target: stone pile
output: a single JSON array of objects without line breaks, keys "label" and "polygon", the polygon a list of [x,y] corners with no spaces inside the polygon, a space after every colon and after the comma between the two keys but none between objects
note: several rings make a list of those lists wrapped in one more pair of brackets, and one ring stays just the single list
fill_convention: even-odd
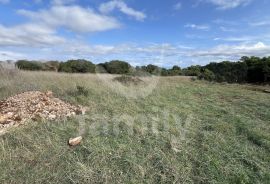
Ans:
[{"label": "stone pile", "polygon": [[11,126],[18,125],[30,120],[35,121],[47,119],[45,120],[51,120],[60,119],[73,116],[77,114],[84,114],[82,107],[74,106],[59,99],[54,97],[52,92],[48,91],[44,93],[39,91],[30,91],[26,92],[7,98],[6,100],[0,101],[0,129],[6,128]]}]

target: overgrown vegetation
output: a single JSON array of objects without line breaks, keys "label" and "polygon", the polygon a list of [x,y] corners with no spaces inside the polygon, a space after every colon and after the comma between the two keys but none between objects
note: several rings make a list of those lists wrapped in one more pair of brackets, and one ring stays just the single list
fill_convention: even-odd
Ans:
[{"label": "overgrown vegetation", "polygon": [[[139,98],[127,98],[117,91],[121,84],[113,81],[113,77],[109,75],[78,74],[74,75],[63,73],[18,71],[16,75],[12,76],[0,75],[0,99],[28,90],[52,90],[56,96],[71,103],[87,106],[89,110],[86,114],[84,124],[81,117],[65,121],[53,122],[31,122],[8,133],[0,137],[0,183],[64,183],[227,183],[263,183],[268,184],[270,180],[270,158],[269,149],[270,135],[269,131],[270,113],[270,95],[254,88],[265,88],[265,86],[259,86],[211,83],[200,81],[191,82],[189,77],[158,77],[158,84],[148,96]],[[74,148],[69,148],[66,140],[79,135],[83,135],[83,141],[81,145]],[[144,86],[131,84],[129,88],[133,88],[136,94],[143,90]],[[134,120],[133,135],[127,123]],[[104,131],[94,131],[94,124],[100,130],[105,123]],[[155,80],[155,77],[144,77],[143,80]],[[119,125],[118,135],[113,128],[115,125]],[[190,124],[186,121],[190,116]]]},{"label": "overgrown vegetation", "polygon": [[22,70],[39,71],[57,71],[59,67],[59,63],[60,62],[56,61],[40,62],[36,61],[20,60],[15,63],[16,67]]},{"label": "overgrown vegetation", "polygon": [[76,73],[95,73],[95,66],[92,62],[85,60],[69,60],[69,61],[61,63],[60,64],[58,70],[59,72]]},{"label": "overgrown vegetation", "polygon": [[236,62],[225,61],[217,63],[213,62],[205,66],[192,66],[182,69],[178,66],[174,66],[170,69],[162,68],[152,64],[145,66],[138,66],[134,68],[128,63],[124,61],[115,60],[110,62],[102,63],[95,65],[91,62],[86,60],[70,60],[66,62],[61,62],[51,61],[43,63],[34,61],[29,61],[21,60],[16,63],[16,65],[19,69],[28,70],[44,70],[55,71],[73,73],[98,73],[121,74],[126,74],[140,76],[158,75],[161,76],[195,76],[201,79],[212,81],[220,82],[237,83],[270,83],[270,57],[259,58],[257,57],[242,57],[240,61]]},{"label": "overgrown vegetation", "polygon": [[[269,83],[270,81],[270,57],[258,58],[260,57],[242,57],[240,61],[236,62],[232,62],[226,61],[218,63],[211,63],[203,67],[201,67],[199,76],[201,75],[203,79],[210,80],[213,80],[218,82],[241,83]],[[206,69],[209,70],[208,74],[210,74],[209,72],[210,71],[212,72],[210,78],[207,76],[204,77]]]},{"label": "overgrown vegetation", "polygon": [[126,74],[130,73],[131,69],[131,67],[127,62],[116,60],[113,61],[104,63],[105,64],[101,64],[101,66],[103,66],[107,73],[114,74]]},{"label": "overgrown vegetation", "polygon": [[127,75],[124,75],[116,77],[112,80],[117,81],[125,85],[137,85],[143,83],[143,80],[138,77],[134,76]]}]

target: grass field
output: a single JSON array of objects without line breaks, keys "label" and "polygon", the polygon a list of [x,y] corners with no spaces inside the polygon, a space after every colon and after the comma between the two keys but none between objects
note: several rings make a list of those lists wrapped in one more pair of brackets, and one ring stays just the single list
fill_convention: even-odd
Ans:
[{"label": "grass field", "polygon": [[[90,108],[85,116],[56,122],[30,122],[25,125],[14,129],[0,137],[0,183],[253,183],[270,183],[270,94],[263,93],[261,89],[266,87],[243,85],[210,83],[202,81],[193,81],[189,78],[183,77],[152,77],[142,78],[146,82],[138,85],[124,86],[112,80],[112,76],[104,75],[60,74],[56,73],[28,72],[14,72],[2,74],[0,80],[0,99],[28,90],[52,90],[56,96],[73,104],[79,104]],[[78,135],[84,136],[82,144],[74,148],[67,147],[67,140]],[[78,85],[83,90],[77,90]]]}]

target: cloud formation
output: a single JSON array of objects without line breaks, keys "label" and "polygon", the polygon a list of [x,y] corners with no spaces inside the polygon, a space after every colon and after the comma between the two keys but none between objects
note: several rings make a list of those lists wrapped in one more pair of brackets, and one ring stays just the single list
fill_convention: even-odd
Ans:
[{"label": "cloud formation", "polygon": [[196,57],[215,56],[219,57],[226,56],[232,58],[244,56],[259,56],[261,57],[266,56],[269,54],[270,50],[270,46],[265,44],[262,42],[258,42],[254,44],[247,44],[227,45],[220,45],[216,47],[205,50],[191,52],[189,56]]},{"label": "cloud formation", "polygon": [[226,10],[227,9],[231,9],[241,6],[245,6],[249,4],[252,0],[200,0],[208,3],[210,3],[217,6],[218,9]]},{"label": "cloud formation", "polygon": [[26,55],[20,53],[4,50],[0,50],[0,61],[15,60],[20,60],[18,59],[26,58]]},{"label": "cloud formation", "polygon": [[191,24],[187,24],[183,27],[190,28],[200,30],[208,30],[211,28],[207,25],[203,25]]},{"label": "cloud formation", "polygon": [[146,18],[146,15],[142,12],[135,10],[132,8],[128,7],[126,3],[121,0],[113,0],[106,3],[101,4],[99,8],[99,11],[105,14],[107,14],[111,12],[116,9],[117,9],[121,12],[129,16],[133,17],[137,20],[142,21]]},{"label": "cloud formation", "polygon": [[119,28],[120,24],[115,18],[99,14],[88,8],[83,8],[79,6],[53,6],[49,9],[43,9],[38,11],[20,10],[17,12],[21,15],[25,16],[29,18],[34,22],[41,22],[49,27],[56,28],[63,27],[75,32],[83,32],[81,33],[90,32],[105,31],[107,30]]},{"label": "cloud formation", "polygon": [[260,21],[249,23],[250,25],[255,27],[266,26],[270,26],[270,20],[264,20]]},{"label": "cloud formation", "polygon": [[48,27],[42,25],[34,24],[21,24],[23,25],[19,25],[11,27],[6,27],[2,25],[0,25],[0,46],[26,46],[39,47],[43,46],[48,45],[60,44],[65,42],[65,39],[56,35],[55,34],[54,30]]}]

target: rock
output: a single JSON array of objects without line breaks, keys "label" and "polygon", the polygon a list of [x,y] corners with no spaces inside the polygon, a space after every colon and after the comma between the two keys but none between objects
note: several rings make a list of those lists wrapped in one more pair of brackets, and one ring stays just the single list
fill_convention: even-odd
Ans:
[{"label": "rock", "polygon": [[47,97],[53,97],[53,92],[51,91],[46,91],[45,94]]},{"label": "rock", "polygon": [[270,93],[270,90],[264,90],[265,93]]},{"label": "rock", "polygon": [[39,121],[44,119],[53,120],[59,118],[63,118],[69,116],[76,116],[76,110],[81,108],[77,106],[74,106],[59,99],[54,97],[52,92],[48,91],[44,93],[39,91],[28,91],[8,98],[0,102],[0,130],[5,123],[5,127],[14,124],[14,125],[23,123],[29,120]]},{"label": "rock", "polygon": [[16,115],[14,118],[15,121],[21,121],[22,119],[20,115]]},{"label": "rock", "polygon": [[82,140],[82,136],[81,136],[74,138],[70,138],[68,142],[69,146],[75,146],[80,144]]},{"label": "rock", "polygon": [[0,124],[6,124],[7,120],[8,120],[7,116],[3,115],[0,115]]},{"label": "rock", "polygon": [[56,119],[56,115],[52,114],[50,114],[49,117],[50,120],[52,120]]},{"label": "rock", "polygon": [[14,113],[12,112],[8,112],[7,115],[8,117],[12,117]]}]

